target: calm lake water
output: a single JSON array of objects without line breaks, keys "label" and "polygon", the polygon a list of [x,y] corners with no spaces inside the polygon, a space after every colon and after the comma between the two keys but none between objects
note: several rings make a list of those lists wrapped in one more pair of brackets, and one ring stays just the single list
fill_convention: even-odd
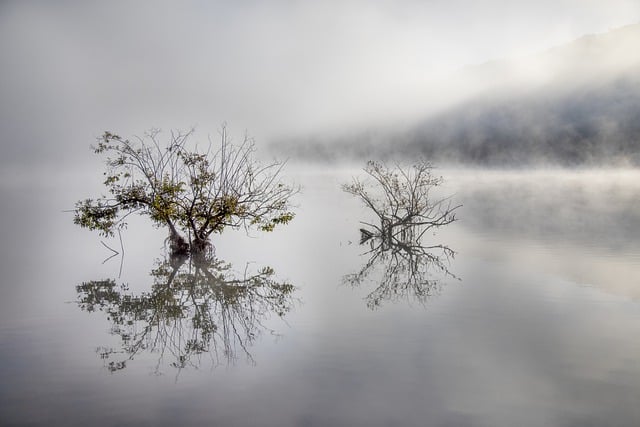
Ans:
[{"label": "calm lake water", "polygon": [[[163,261],[165,231],[153,229],[144,219],[133,220],[123,236],[125,255],[112,257],[96,234],[74,227],[69,209],[76,200],[99,192],[98,182],[79,171],[67,171],[46,181],[4,180],[1,186],[0,252],[0,425],[73,425],[368,426],[640,426],[640,172],[628,170],[523,172],[439,169],[446,182],[441,191],[463,205],[455,223],[427,237],[427,243],[446,244],[457,253],[448,266],[455,278],[431,270],[426,295],[396,283],[384,283],[384,264],[375,269],[356,287],[347,279],[367,262],[366,246],[359,246],[359,221],[373,219],[369,212],[339,188],[359,169],[291,166],[288,175],[303,186],[294,222],[270,234],[231,232],[215,237],[216,257],[228,264],[211,267],[211,272],[222,285],[214,290],[192,289],[174,278],[171,288],[152,285],[165,282],[173,269]],[[177,277],[194,277],[198,273],[186,263]],[[247,285],[247,292],[235,292],[233,283]],[[119,250],[118,238],[103,242]]]}]

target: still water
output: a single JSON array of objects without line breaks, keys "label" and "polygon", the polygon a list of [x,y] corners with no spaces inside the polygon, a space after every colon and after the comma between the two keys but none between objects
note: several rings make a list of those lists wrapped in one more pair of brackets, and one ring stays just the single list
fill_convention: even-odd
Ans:
[{"label": "still water", "polygon": [[421,288],[385,281],[385,264],[378,265],[361,281],[349,280],[368,262],[367,245],[360,246],[360,222],[373,219],[357,200],[339,190],[359,169],[291,166],[288,173],[304,187],[297,199],[297,217],[291,224],[271,233],[230,232],[214,237],[216,263],[199,269],[189,264],[171,265],[164,256],[164,230],[155,230],[143,220],[133,220],[123,236],[124,256],[114,256],[101,242],[121,251],[118,238],[105,240],[72,225],[72,215],[64,212],[74,201],[98,192],[97,182],[83,180],[84,172],[69,171],[46,181],[3,181],[0,232],[0,425],[54,425],[387,426],[637,426],[640,419],[640,171],[544,171],[524,172],[441,169],[446,182],[440,191],[462,204],[456,222],[427,237],[428,243],[445,244],[457,253],[447,264],[452,276],[432,269]]}]

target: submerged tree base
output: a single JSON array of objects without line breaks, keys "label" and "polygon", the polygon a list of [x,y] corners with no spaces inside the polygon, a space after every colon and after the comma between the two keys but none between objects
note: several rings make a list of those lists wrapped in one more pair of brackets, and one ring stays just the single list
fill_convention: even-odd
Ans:
[{"label": "submerged tree base", "polygon": [[172,234],[167,238],[169,245],[169,254],[171,258],[182,259],[189,257],[193,257],[195,259],[204,259],[212,253],[213,245],[208,239],[195,239],[189,241],[177,233]]},{"label": "submerged tree base", "polygon": [[188,242],[183,237],[176,233],[172,233],[168,238],[169,242],[170,256],[174,257],[188,256],[191,252],[191,248]]}]

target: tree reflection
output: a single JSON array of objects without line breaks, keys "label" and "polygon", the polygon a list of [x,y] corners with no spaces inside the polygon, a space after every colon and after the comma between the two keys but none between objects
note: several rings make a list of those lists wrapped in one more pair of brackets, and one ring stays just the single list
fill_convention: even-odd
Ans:
[{"label": "tree reflection", "polygon": [[358,272],[347,275],[344,279],[347,284],[356,287],[370,281],[376,282],[376,288],[366,296],[367,306],[372,309],[378,308],[384,301],[413,300],[423,303],[430,297],[439,293],[443,277],[457,278],[449,269],[449,265],[456,252],[444,245],[426,246],[420,244],[420,230],[415,226],[397,229],[392,232],[373,233],[361,228],[361,244],[370,246],[364,254],[369,256],[367,261]]},{"label": "tree reflection", "polygon": [[263,322],[273,314],[281,317],[291,310],[293,302],[294,285],[274,280],[274,271],[268,266],[251,275],[246,271],[239,275],[234,274],[230,264],[211,256],[198,258],[174,257],[159,262],[150,274],[153,279],[151,291],[134,295],[125,284],[118,285],[113,279],[84,282],[77,287],[79,308],[89,312],[100,311],[106,313],[111,323],[111,333],[120,337],[121,348],[99,348],[98,352],[111,373],[126,368],[127,362],[143,352],[150,352],[159,354],[155,372],[160,372],[160,367],[168,357],[170,366],[180,369],[190,366],[198,367],[203,355],[210,355],[216,363],[222,361],[231,362],[242,356],[253,362],[249,348],[258,336],[268,329]]}]

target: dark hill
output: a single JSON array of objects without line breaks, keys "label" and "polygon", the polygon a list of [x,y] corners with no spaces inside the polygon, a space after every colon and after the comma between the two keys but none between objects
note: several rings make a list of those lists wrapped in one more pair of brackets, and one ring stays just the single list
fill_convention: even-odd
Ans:
[{"label": "dark hill", "polygon": [[320,136],[278,144],[279,148],[294,156],[333,159],[343,158],[360,159],[375,157],[411,158],[419,154],[438,162],[450,161],[486,165],[525,165],[545,163],[564,165],[640,164],[640,24],[625,27],[602,34],[585,36],[567,45],[555,48],[534,57],[516,61],[494,61],[462,70],[458,78],[477,83],[474,97],[402,130],[369,130],[345,136],[326,138]]}]

